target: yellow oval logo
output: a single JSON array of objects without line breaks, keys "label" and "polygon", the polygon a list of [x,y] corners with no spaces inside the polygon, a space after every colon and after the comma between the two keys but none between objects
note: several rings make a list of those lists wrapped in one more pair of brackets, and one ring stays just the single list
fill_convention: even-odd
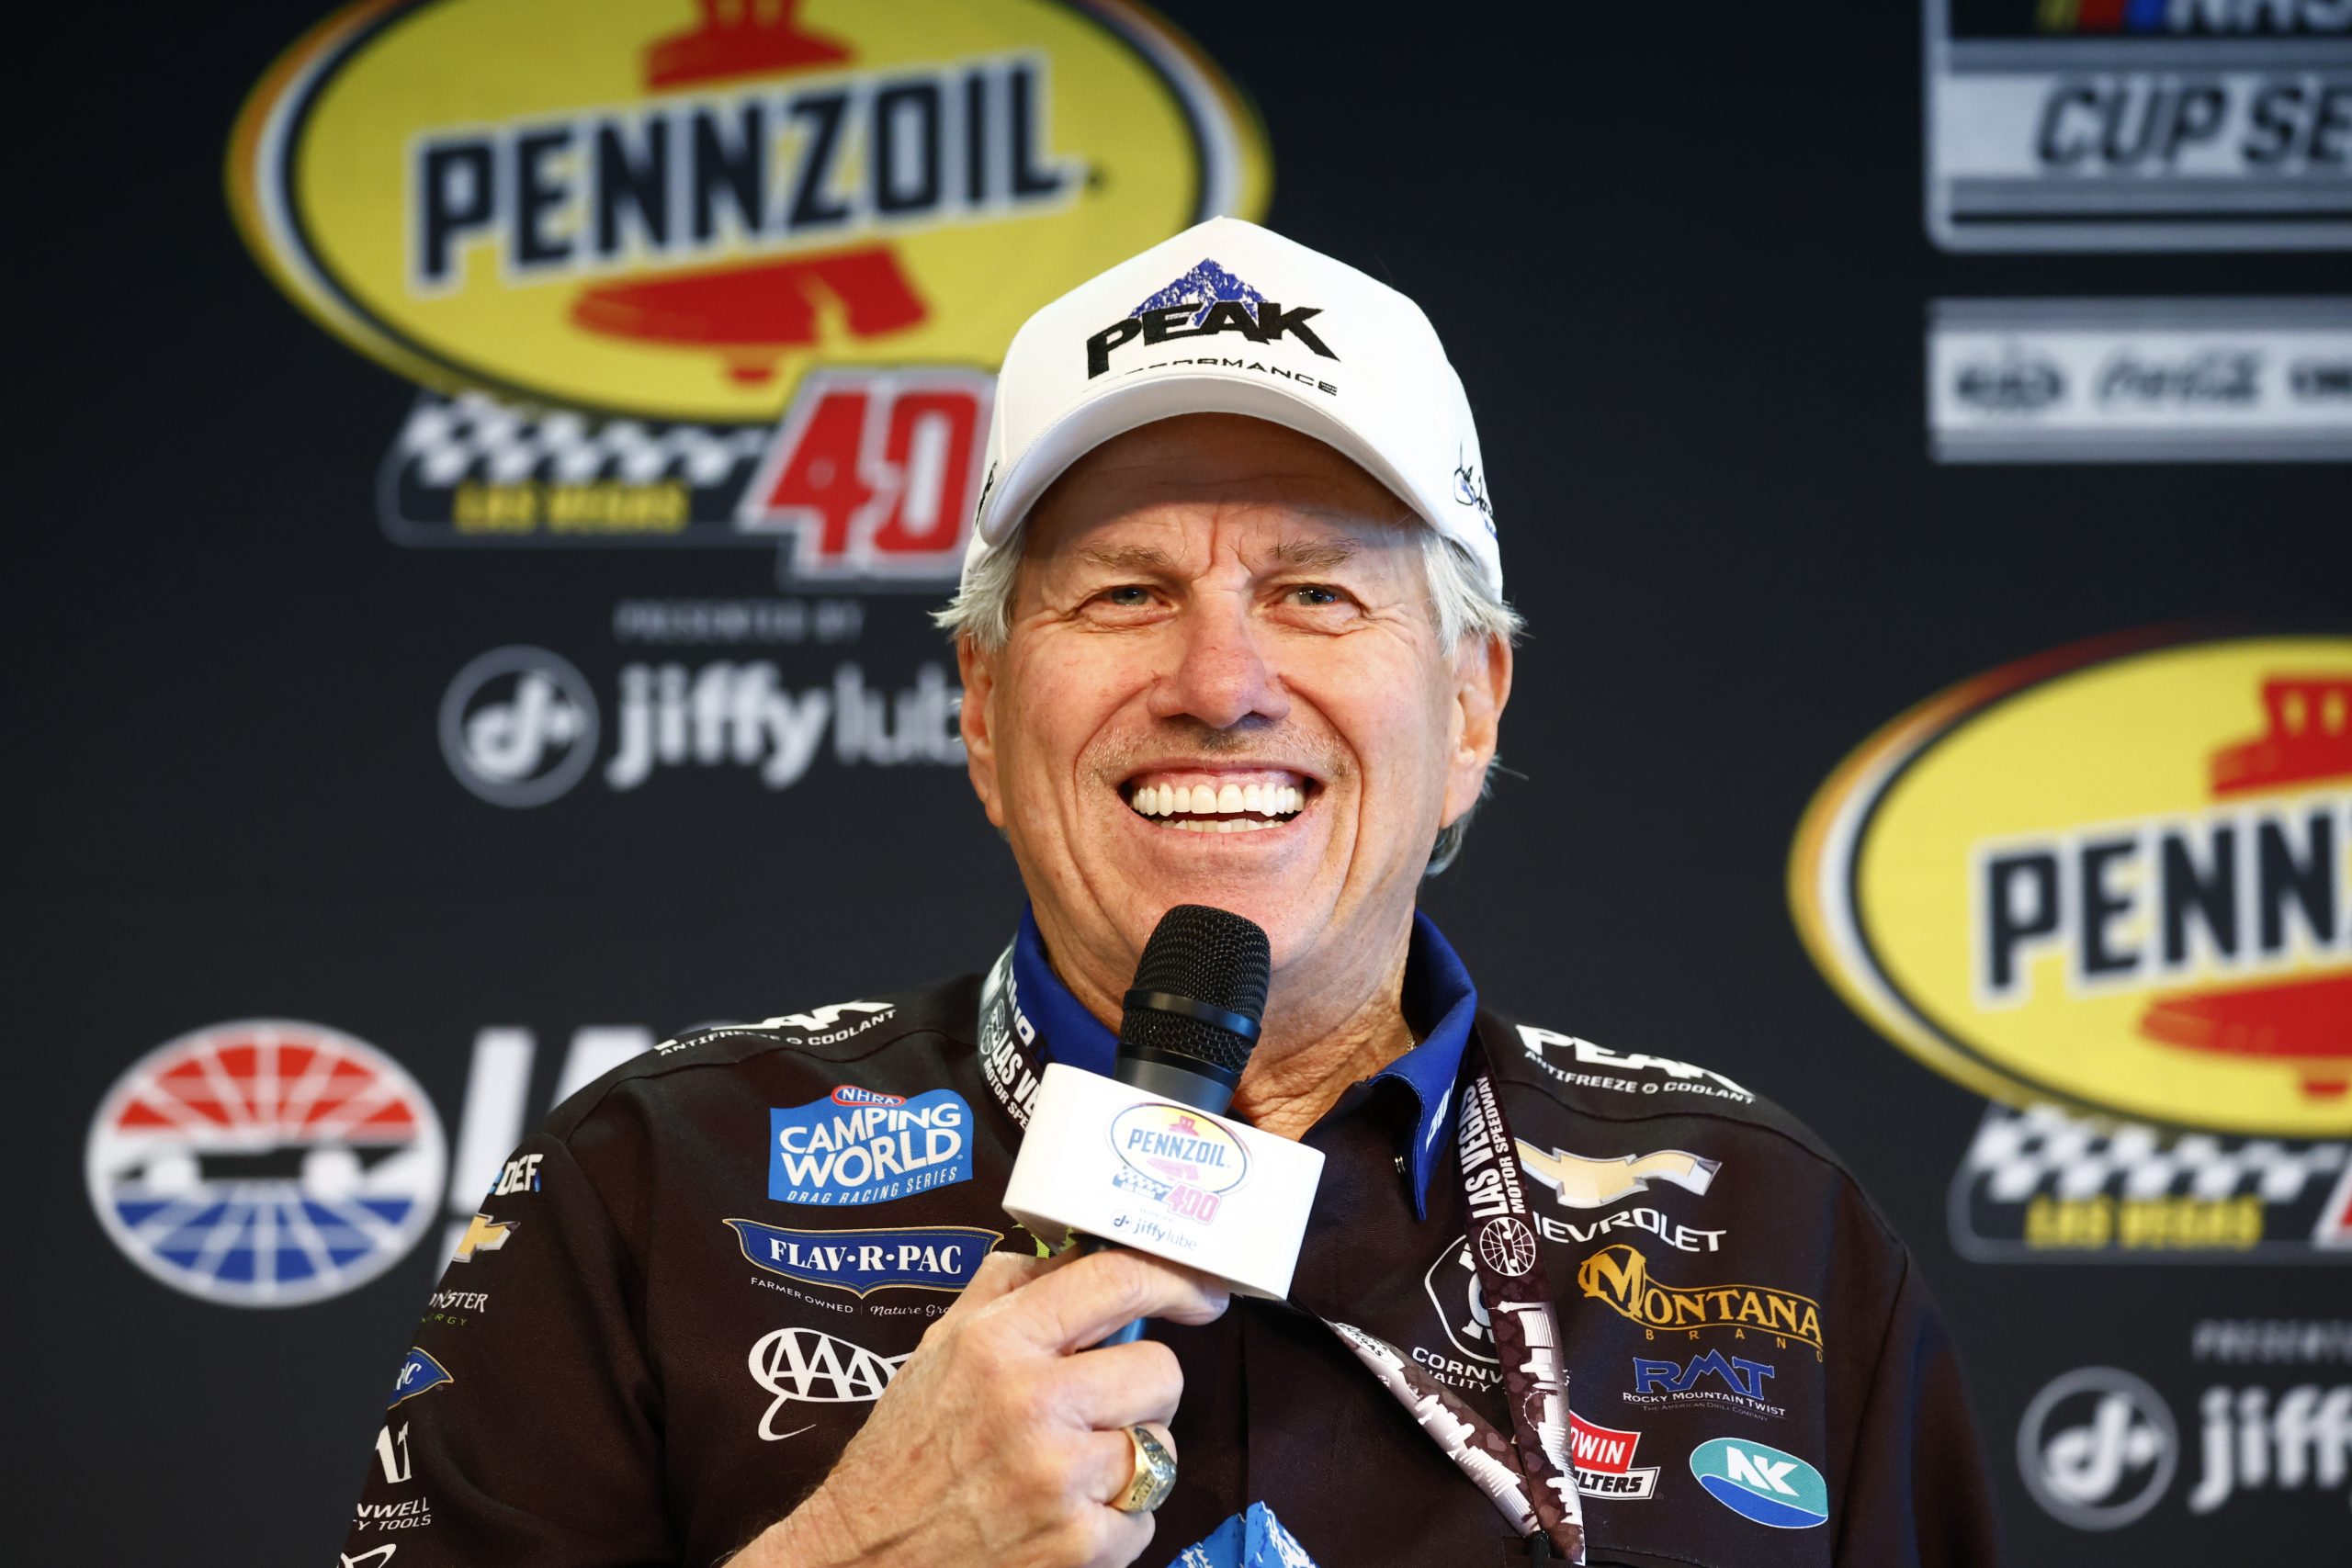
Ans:
[{"label": "yellow oval logo", "polygon": [[2324,636],[2167,639],[2153,634],[2060,650],[1998,670],[1933,697],[1875,735],[1839,768],[1809,807],[1791,857],[1790,897],[1807,947],[1827,978],[1866,1020],[1929,1066],[1983,1094],[2019,1103],[2049,1100],[2177,1125],[2305,1137],[2352,1133],[2352,637]]},{"label": "yellow oval logo", "polygon": [[1260,216],[1271,181],[1261,128],[1233,85],[1162,21],[1119,0],[363,0],[317,27],[272,67],[242,111],[228,158],[232,199],[248,244],[282,287],[315,318],[362,351],[423,383],[625,416],[736,425],[775,422],[814,367],[994,367],[1014,329],[1037,305],[1206,215]]}]

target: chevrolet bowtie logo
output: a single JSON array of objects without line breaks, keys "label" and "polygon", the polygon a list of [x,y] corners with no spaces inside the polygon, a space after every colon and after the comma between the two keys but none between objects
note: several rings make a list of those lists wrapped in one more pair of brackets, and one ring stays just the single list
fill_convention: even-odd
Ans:
[{"label": "chevrolet bowtie logo", "polygon": [[520,1222],[493,1222],[487,1215],[477,1213],[472,1217],[453,1255],[453,1261],[469,1261],[477,1251],[494,1251],[503,1247]]},{"label": "chevrolet bowtie logo", "polygon": [[1589,1158],[1557,1149],[1546,1152],[1518,1140],[1517,1147],[1521,1166],[1532,1179],[1554,1189],[1563,1205],[1582,1209],[1600,1208],[1647,1189],[1652,1179],[1668,1181],[1696,1194],[1705,1194],[1720,1168],[1720,1162],[1673,1149],[1607,1158]]}]

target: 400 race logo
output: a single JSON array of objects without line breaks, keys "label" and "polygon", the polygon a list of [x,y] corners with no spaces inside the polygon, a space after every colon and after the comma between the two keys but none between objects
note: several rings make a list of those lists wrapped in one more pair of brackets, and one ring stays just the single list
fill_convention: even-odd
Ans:
[{"label": "400 race logo", "polygon": [[903,0],[887,6],[823,0],[362,0],[318,25],[271,67],[243,108],[227,155],[231,200],[246,243],[272,276],[315,321],[424,389],[386,459],[378,487],[382,525],[401,544],[769,546],[787,580],[931,582],[956,576],[978,485],[993,368],[1013,330],[1034,309],[1114,262],[1213,214],[1261,215],[1271,178],[1261,130],[1238,92],[1185,39],[1126,0]]},{"label": "400 race logo", "polygon": [[439,1214],[447,1159],[440,1122],[424,1092],[395,1061],[351,1036],[314,1024],[273,1019],[215,1024],[172,1040],[132,1065],[104,1099],[89,1134],[85,1168],[91,1199],[105,1230],[135,1265],[176,1290],[226,1305],[290,1307],[340,1294],[370,1280],[403,1258]]}]

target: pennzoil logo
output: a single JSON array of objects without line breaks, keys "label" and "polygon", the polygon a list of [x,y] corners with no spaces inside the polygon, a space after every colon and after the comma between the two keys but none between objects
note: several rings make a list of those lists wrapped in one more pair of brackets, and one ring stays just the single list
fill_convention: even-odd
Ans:
[{"label": "pennzoil logo", "polygon": [[1271,179],[1261,130],[1239,94],[1185,39],[1128,0],[362,0],[320,24],[271,67],[241,112],[227,158],[231,200],[249,247],[281,287],[322,326],[426,389],[387,457],[378,491],[384,526],[401,544],[731,544],[780,548],[790,579],[932,581],[955,576],[978,488],[993,371],[1015,327],[1036,307],[1123,258],[1216,213],[1261,216]]},{"label": "pennzoil logo", "polygon": [[2178,640],[2146,635],[2042,654],[1935,696],[1871,739],[1833,775],[1808,810],[1791,861],[1791,901],[1814,959],[1855,1009],[1904,1048],[1969,1088],[2020,1106],[2052,1101],[2159,1123],[2290,1137],[2340,1137],[2352,1128],[2352,637],[2309,636]]},{"label": "pennzoil logo", "polygon": [[1749,1284],[1673,1285],[1651,1276],[1645,1254],[1621,1243],[1591,1254],[1577,1267],[1577,1286],[1585,1296],[1600,1301],[1618,1314],[1654,1331],[1687,1331],[1694,1339],[1699,1330],[1728,1328],[1744,1339],[1751,1329],[1783,1345],[1792,1340],[1809,1346],[1819,1355],[1824,1347],[1817,1303],[1796,1293]]}]

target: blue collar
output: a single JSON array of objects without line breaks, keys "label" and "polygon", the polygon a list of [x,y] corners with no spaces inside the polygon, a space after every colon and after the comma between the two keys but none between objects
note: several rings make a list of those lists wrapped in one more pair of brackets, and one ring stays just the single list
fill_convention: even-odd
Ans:
[{"label": "blue collar", "polygon": [[[1426,1190],[1452,1111],[1454,1087],[1477,1006],[1475,986],[1457,955],[1425,915],[1416,912],[1401,999],[1407,1020],[1427,1027],[1420,1043],[1368,1080],[1402,1082],[1416,1097],[1419,1111],[1408,1158],[1418,1217],[1426,1218]],[[1031,912],[1024,907],[1013,951],[1014,1004],[1036,1029],[1045,1056],[1107,1077],[1113,1071],[1117,1036],[1080,1004],[1052,971]]]}]

